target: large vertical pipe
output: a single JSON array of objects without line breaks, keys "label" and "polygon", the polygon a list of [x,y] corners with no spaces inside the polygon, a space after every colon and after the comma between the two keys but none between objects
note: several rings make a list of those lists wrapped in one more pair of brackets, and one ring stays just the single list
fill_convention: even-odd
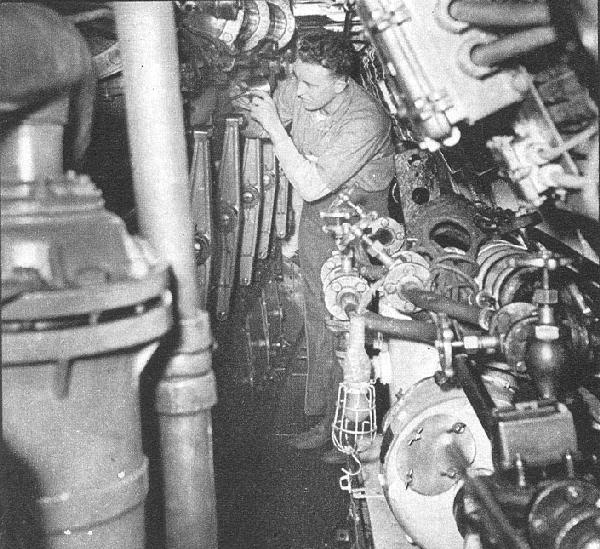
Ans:
[{"label": "large vertical pipe", "polygon": [[181,318],[191,318],[195,316],[198,298],[194,280],[193,242],[189,195],[188,175],[182,101],[179,88],[179,69],[173,10],[171,2],[152,1],[148,2],[114,2],[116,25],[124,67],[124,81],[127,122],[130,139],[134,188],[140,228],[163,258],[169,262],[177,279],[178,309]]},{"label": "large vertical pipe", "polygon": [[212,548],[217,546],[216,510],[212,453],[212,430],[210,408],[216,403],[216,390],[211,364],[211,338],[207,312],[198,310],[198,293],[195,280],[192,227],[182,103],[179,86],[179,69],[173,6],[171,2],[152,1],[148,2],[114,2],[113,7],[123,60],[127,120],[133,168],[133,181],[140,226],[143,234],[172,266],[175,282],[176,308],[178,313],[179,343],[167,364],[157,388],[156,407],[159,417],[160,443],[165,497],[166,547],[170,549]]}]

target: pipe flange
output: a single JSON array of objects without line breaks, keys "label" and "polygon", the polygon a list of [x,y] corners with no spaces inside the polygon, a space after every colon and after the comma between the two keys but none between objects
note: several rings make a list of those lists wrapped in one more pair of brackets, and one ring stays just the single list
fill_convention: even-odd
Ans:
[{"label": "pipe flange", "polygon": [[551,483],[537,495],[529,513],[528,521],[530,536],[536,547],[546,547],[556,549],[567,549],[573,547],[595,547],[600,540],[600,509],[595,505],[600,497],[600,490],[595,486],[589,483],[574,479],[569,479]]},{"label": "pipe flange", "polygon": [[474,259],[478,249],[486,236],[475,222],[477,209],[473,204],[463,197],[456,195],[446,195],[430,201],[424,204],[417,209],[409,226],[407,236],[416,239],[416,244],[412,249],[434,259],[448,253],[448,249],[458,249],[468,257]]},{"label": "pipe flange", "polygon": [[381,243],[385,252],[389,255],[393,256],[400,251],[404,244],[405,240],[405,230],[403,226],[393,219],[389,217],[378,217],[367,225],[371,232],[370,238]]},{"label": "pipe flange", "polygon": [[368,284],[366,280],[356,274],[350,273],[344,273],[332,279],[328,285],[324,288],[325,300],[325,304],[330,314],[335,318],[339,320],[348,320],[349,318],[345,310],[348,304],[353,302],[357,304],[360,302],[362,296],[368,289]]},{"label": "pipe flange", "polygon": [[400,252],[396,260],[385,277],[382,288],[382,292],[386,303],[401,312],[408,313],[415,312],[421,310],[411,302],[402,296],[402,288],[407,287],[425,290],[428,288],[430,274],[427,260],[415,252],[409,251]]},{"label": "pipe flange", "polygon": [[321,268],[320,275],[321,281],[323,286],[327,286],[330,281],[335,275],[338,270],[341,266],[341,256],[338,254],[336,254],[327,259]]}]

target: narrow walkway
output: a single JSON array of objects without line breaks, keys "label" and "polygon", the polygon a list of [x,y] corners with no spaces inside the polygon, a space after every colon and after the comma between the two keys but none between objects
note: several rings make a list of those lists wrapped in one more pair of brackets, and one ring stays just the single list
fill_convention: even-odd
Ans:
[{"label": "narrow walkway", "polygon": [[234,383],[236,365],[224,346],[215,355],[214,366],[219,386],[219,403],[213,410],[214,459],[219,523],[219,549],[349,549],[350,545],[344,538],[343,531],[348,525],[348,496],[339,489],[338,480],[342,473],[339,465],[327,465],[319,460],[320,451],[298,451],[285,444],[291,434],[301,429],[303,387],[300,379],[289,384],[275,382],[260,392],[249,386]]}]

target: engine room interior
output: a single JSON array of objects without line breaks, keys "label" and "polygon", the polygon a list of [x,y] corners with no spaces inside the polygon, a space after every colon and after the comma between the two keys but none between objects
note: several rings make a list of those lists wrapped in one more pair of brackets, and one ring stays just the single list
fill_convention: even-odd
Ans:
[{"label": "engine room interior", "polygon": [[600,224],[598,114],[598,0],[222,0],[103,2],[0,2],[0,151],[2,311],[0,549],[600,549]]}]

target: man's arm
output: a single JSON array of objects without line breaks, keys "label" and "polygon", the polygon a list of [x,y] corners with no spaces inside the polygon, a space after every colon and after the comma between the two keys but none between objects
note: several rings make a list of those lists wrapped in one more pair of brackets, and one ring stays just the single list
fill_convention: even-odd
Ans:
[{"label": "man's arm", "polygon": [[261,123],[270,136],[277,156],[287,177],[305,201],[314,201],[335,191],[361,169],[383,147],[389,133],[389,122],[379,117],[373,117],[372,113],[360,113],[345,125],[341,133],[335,137],[328,150],[318,158],[307,158],[300,153],[285,130],[278,116],[276,108],[267,93],[254,98],[251,108],[251,116]]}]

